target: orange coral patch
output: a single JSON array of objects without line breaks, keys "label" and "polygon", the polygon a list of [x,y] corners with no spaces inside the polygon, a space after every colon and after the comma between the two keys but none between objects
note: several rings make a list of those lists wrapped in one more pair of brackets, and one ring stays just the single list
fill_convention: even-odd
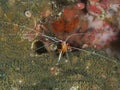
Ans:
[{"label": "orange coral patch", "polygon": [[64,27],[65,23],[63,19],[63,18],[60,19],[52,23],[51,27],[52,27],[53,32],[63,32],[64,31]]},{"label": "orange coral patch", "polygon": [[65,8],[64,9],[63,14],[61,16],[58,20],[54,21],[51,25],[53,32],[57,33],[70,32],[78,27],[80,20],[79,16],[80,18],[80,12],[82,14],[79,10],[74,8],[75,7],[67,8],[69,7]]},{"label": "orange coral patch", "polygon": [[67,21],[62,18],[58,20],[53,23],[52,24],[52,28],[53,32],[55,32],[56,34],[56,32],[60,33],[65,32],[69,32],[77,28],[79,24],[79,18],[75,18],[70,21]]},{"label": "orange coral patch", "polygon": [[68,32],[69,32],[77,28],[79,23],[79,18],[75,18],[73,19],[69,22],[66,23],[65,27],[65,31]]},{"label": "orange coral patch", "polygon": [[69,21],[73,19],[75,17],[79,15],[79,13],[77,9],[71,8],[65,8],[63,12],[63,16],[65,20]]}]

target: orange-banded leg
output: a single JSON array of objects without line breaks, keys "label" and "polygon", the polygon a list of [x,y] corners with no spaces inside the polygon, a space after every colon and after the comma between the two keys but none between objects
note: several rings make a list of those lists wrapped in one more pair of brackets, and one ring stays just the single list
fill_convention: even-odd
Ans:
[{"label": "orange-banded leg", "polygon": [[70,62],[71,63],[70,59],[69,58],[68,53],[67,53],[70,48],[69,44],[65,42],[62,42],[61,45],[61,49],[59,49],[59,54],[58,61],[57,65],[58,65],[61,59],[62,54],[64,54],[65,53],[67,58]]}]

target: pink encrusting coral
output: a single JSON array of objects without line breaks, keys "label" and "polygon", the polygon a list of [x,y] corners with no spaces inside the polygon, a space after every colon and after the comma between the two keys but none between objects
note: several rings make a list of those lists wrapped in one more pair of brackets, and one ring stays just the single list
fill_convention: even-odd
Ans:
[{"label": "pink encrusting coral", "polygon": [[[93,44],[103,47],[107,45],[107,46],[110,45],[111,42],[117,39],[117,35],[119,31],[119,28],[116,27],[119,22],[120,21],[115,21],[117,23],[113,24],[112,24],[114,21],[109,19],[113,18],[112,19],[116,17],[116,18],[120,16],[117,14],[119,11],[119,6],[120,4],[112,3],[115,1],[113,0],[113,2],[111,2],[107,0],[105,1],[106,0],[102,0],[101,4],[100,2],[96,2],[99,3],[95,6],[93,8],[90,4],[89,6],[91,6],[90,12],[93,12],[91,13],[92,15],[93,16],[89,15],[87,15],[88,23],[89,21],[89,27],[87,28],[91,28],[93,29],[92,32],[94,32],[95,35],[94,36],[95,40],[94,38]],[[104,12],[103,15],[105,16],[101,19],[98,17],[101,16],[102,12],[101,14],[102,10]],[[95,11],[100,12],[96,14],[99,16],[96,18],[93,17],[96,16]],[[104,20],[107,18],[110,20],[109,22]],[[95,0],[89,0],[92,2]],[[104,8],[106,11],[103,10]],[[95,5],[96,1],[94,4]]]},{"label": "pink encrusting coral", "polygon": [[115,31],[110,28],[109,30],[100,29],[98,30],[94,30],[92,31],[96,33],[92,34],[93,37],[94,35],[94,39],[91,41],[91,45],[95,46],[94,47],[99,49],[102,48],[108,47],[113,40],[116,40],[116,32],[113,32]]},{"label": "pink encrusting coral", "polygon": [[[60,19],[64,18],[63,22],[58,25],[56,21],[52,24],[52,27],[57,27],[52,29],[57,32],[55,32],[55,35],[60,39],[64,40],[70,35],[71,35],[71,38],[67,41],[69,42],[71,46],[76,46],[78,47],[83,45],[86,44],[89,46],[87,47],[91,47],[95,48],[100,49],[110,48],[112,46],[110,46],[112,42],[117,40],[118,37],[117,36],[119,32],[119,30],[118,26],[119,20],[116,19],[120,15],[118,14],[119,10],[119,3],[115,4],[117,3],[110,2],[109,0],[104,1],[106,0],[99,1],[101,0],[88,0],[91,2],[86,5],[88,12],[87,14],[81,13],[77,13],[80,12],[75,6],[71,8],[70,7],[64,8],[64,10],[63,14],[60,18]],[[71,24],[67,24],[72,22],[74,22],[71,20],[74,20],[76,18],[76,16],[79,21],[76,23],[80,25],[75,26],[75,24],[73,24],[74,28],[71,28]],[[85,4],[80,3],[81,7]],[[72,36],[72,34],[77,34],[79,34],[75,36],[75,35]],[[64,32],[66,29],[66,27],[68,32]],[[59,35],[58,33],[61,33],[62,31],[63,33]],[[61,26],[62,25],[62,29],[60,31]],[[85,28],[83,31],[83,27]],[[80,34],[83,33],[84,31],[84,34]],[[62,23],[63,23],[64,23],[63,26]],[[77,5],[79,6],[78,3]],[[115,22],[114,19],[116,20]],[[66,22],[67,20],[67,23]],[[80,28],[77,28],[78,27]]]},{"label": "pink encrusting coral", "polygon": [[118,32],[118,30],[115,30],[117,29],[113,27],[115,26],[110,26],[112,25],[107,22],[98,18],[94,19],[94,17],[89,15],[90,16],[87,15],[88,24],[88,28],[92,28],[91,32],[90,30],[89,33],[89,38],[91,34],[92,39],[93,37],[95,38],[91,40],[91,45],[95,46],[95,48],[102,48],[106,46],[109,46],[110,42],[111,42],[117,38],[116,36]]}]

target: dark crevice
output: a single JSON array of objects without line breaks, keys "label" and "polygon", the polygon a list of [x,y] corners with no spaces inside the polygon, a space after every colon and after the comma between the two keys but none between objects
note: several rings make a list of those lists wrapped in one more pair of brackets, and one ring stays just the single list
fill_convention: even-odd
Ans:
[{"label": "dark crevice", "polygon": [[43,53],[46,53],[47,51],[45,47],[44,46],[43,42],[39,41],[37,41],[34,43],[35,49],[35,53],[37,53],[39,55]]}]

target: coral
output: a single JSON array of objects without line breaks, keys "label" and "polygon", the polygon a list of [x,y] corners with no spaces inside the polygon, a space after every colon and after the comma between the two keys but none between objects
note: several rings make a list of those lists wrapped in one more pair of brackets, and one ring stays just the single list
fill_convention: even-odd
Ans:
[{"label": "coral", "polygon": [[73,30],[77,28],[80,22],[80,18],[79,17],[81,13],[80,11],[79,13],[79,10],[73,7],[71,8],[64,8],[63,13],[60,18],[52,23],[51,26],[53,31],[58,33],[65,32],[71,32]]},{"label": "coral", "polygon": [[[95,0],[90,0],[90,3],[88,3],[87,8],[88,12],[87,14],[82,11],[86,6],[84,6],[86,4],[78,3],[74,5],[69,7],[65,7],[62,14],[59,18],[58,20],[54,21],[53,22],[51,25],[53,32],[57,38],[61,39],[62,40],[66,40],[66,38],[70,36],[70,40],[69,38],[67,42],[69,42],[71,46],[75,46],[80,47],[85,44],[88,44],[88,47],[91,47],[99,49],[106,48],[110,48],[113,41],[117,40],[117,35],[119,31],[118,24],[119,26],[119,20],[116,19],[118,16],[117,12],[119,12],[119,6],[120,4],[116,3],[116,1],[111,2],[106,0],[107,1],[101,0],[103,1]],[[83,8],[80,8],[79,10],[79,5],[83,5]],[[115,22],[113,21],[116,20]],[[75,34],[77,35],[74,35]]]}]

